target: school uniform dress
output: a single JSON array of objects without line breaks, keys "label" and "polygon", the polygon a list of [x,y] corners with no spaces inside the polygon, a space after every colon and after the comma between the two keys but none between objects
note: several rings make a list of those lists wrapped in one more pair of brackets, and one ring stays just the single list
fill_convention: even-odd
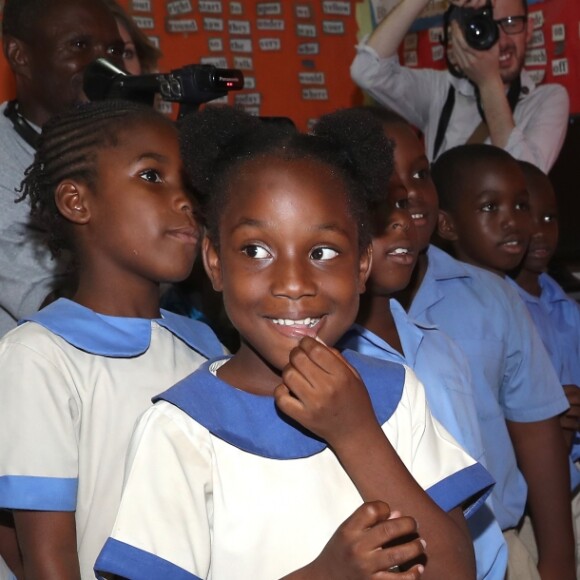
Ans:
[{"label": "school uniform dress", "polygon": [[[406,365],[413,369],[425,389],[428,405],[433,415],[469,454],[485,466],[486,462],[471,380],[469,365],[464,355],[448,336],[433,326],[413,322],[396,299],[390,299],[390,307],[403,350],[403,355],[381,338],[362,326],[355,324],[339,342],[339,347],[351,349],[366,355]],[[507,547],[500,528],[493,514],[489,498],[485,505],[467,520],[473,540],[476,559],[478,579],[504,580],[507,566]]]},{"label": "school uniform dress", "polygon": [[[96,570],[134,579],[273,580],[313,562],[339,526],[363,502],[359,493],[327,444],[277,411],[273,397],[255,395],[227,385],[214,374],[224,359],[204,364],[200,369],[161,396],[139,422],[131,448],[126,483],[115,527],[97,562]],[[348,351],[345,358],[356,368],[368,389],[379,423],[406,466],[418,482],[445,511],[466,504],[467,514],[481,505],[493,481],[482,466],[466,454],[430,414],[422,387],[411,369]]]},{"label": "school uniform dress", "polygon": [[121,494],[126,451],[136,419],[151,403],[151,398],[189,374],[208,358],[225,352],[213,332],[204,324],[164,311],[161,318],[156,320],[103,316],[69,300],[61,299],[29,318],[0,341],[0,440],[4,442],[0,447],[0,508],[48,511],[75,511],[79,560],[83,579],[94,578],[93,568],[97,556],[112,528]]},{"label": "school uniform dress", "polygon": [[542,421],[560,414],[569,407],[550,360],[525,306],[513,288],[498,275],[459,261],[434,246],[428,248],[428,270],[408,312],[414,320],[435,325],[448,334],[465,353],[470,364],[475,398],[488,469],[496,481],[491,497],[494,512],[502,530],[515,528],[523,515],[527,494],[527,485],[517,465],[514,451],[505,421],[524,422]]}]

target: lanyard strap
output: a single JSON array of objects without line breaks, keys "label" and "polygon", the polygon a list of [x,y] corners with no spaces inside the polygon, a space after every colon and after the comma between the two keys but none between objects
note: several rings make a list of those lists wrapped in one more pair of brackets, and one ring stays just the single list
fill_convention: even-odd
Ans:
[{"label": "lanyard strap", "polygon": [[[438,125],[433,151],[432,159],[435,160],[442,144],[451,116],[455,103],[455,89],[453,85],[450,85],[446,100],[444,104]],[[521,92],[521,80],[519,75],[510,85],[507,95],[508,102],[513,115]],[[487,125],[484,112],[481,105],[479,93],[477,86],[475,91],[477,106],[483,124]],[[468,141],[472,143],[473,134]],[[474,133],[478,131],[478,127]]]}]

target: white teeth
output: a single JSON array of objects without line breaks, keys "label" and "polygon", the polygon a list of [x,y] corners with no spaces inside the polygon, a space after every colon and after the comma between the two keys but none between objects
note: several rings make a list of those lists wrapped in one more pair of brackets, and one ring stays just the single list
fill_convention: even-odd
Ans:
[{"label": "white teeth", "polygon": [[422,219],[424,218],[424,214],[420,213],[414,213],[412,214],[411,215],[412,219]]},{"label": "white teeth", "polygon": [[408,249],[404,248],[397,248],[388,253],[398,255],[406,254],[405,255],[409,253]]},{"label": "white teeth", "polygon": [[514,245],[518,245],[518,242],[516,241],[508,241],[510,242],[505,242],[505,245],[514,246]]},{"label": "white teeth", "polygon": [[311,318],[310,317],[303,319],[299,320],[287,319],[272,319],[273,323],[284,326],[305,326],[311,328],[315,326],[319,322],[320,318]]}]

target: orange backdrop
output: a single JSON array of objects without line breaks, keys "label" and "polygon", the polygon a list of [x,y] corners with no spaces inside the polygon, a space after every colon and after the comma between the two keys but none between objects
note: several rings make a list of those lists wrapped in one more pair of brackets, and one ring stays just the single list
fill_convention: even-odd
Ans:
[{"label": "orange backdrop", "polygon": [[[349,72],[359,29],[356,14],[357,0],[324,0],[267,2],[255,0],[234,1],[218,0],[121,0],[146,33],[158,42],[164,55],[159,67],[162,73],[187,64],[207,62],[225,67],[242,69],[246,78],[246,89],[229,95],[228,102],[262,115],[291,117],[300,128],[305,128],[322,113],[341,107],[362,103],[363,97],[350,80]],[[530,68],[545,72],[545,81],[562,82],[570,92],[573,112],[580,112],[580,40],[579,36],[580,4],[577,0],[546,0],[529,7],[537,19],[537,46]],[[420,66],[442,66],[434,35],[422,30],[417,36],[417,47],[401,51],[403,57]],[[4,60],[0,56],[0,101],[12,96],[14,91],[11,75]],[[557,26],[556,37],[560,40],[554,40],[553,26]],[[545,57],[545,64],[538,63]]]}]

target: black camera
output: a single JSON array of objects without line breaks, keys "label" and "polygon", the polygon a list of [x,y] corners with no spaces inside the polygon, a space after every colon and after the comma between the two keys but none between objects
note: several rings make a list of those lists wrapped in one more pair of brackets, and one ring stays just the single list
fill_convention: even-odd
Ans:
[{"label": "black camera", "polygon": [[153,105],[155,95],[159,94],[163,100],[180,103],[180,117],[185,111],[197,109],[199,105],[224,96],[230,91],[243,89],[244,83],[243,73],[236,69],[223,69],[207,64],[191,64],[167,73],[136,75],[129,75],[102,57],[87,66],[84,73],[83,88],[85,93],[90,100],[100,100],[117,98],[141,102]]},{"label": "black camera", "polygon": [[499,28],[493,17],[493,9],[490,1],[482,8],[477,9],[453,6],[451,6],[446,13],[445,30],[445,34],[447,34],[447,28],[453,19],[457,21],[463,32],[466,41],[468,45],[477,50],[488,50],[499,40]]}]

